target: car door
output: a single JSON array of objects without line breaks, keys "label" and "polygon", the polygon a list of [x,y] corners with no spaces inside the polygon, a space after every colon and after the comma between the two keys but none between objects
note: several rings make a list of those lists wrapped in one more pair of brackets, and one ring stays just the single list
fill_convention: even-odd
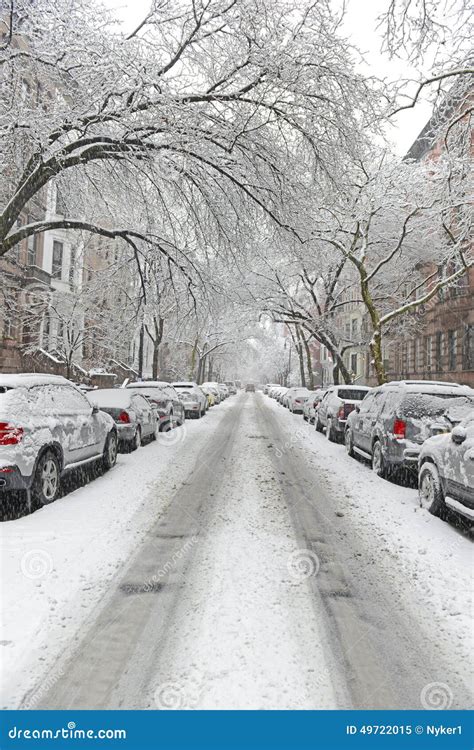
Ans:
[{"label": "car door", "polygon": [[102,425],[99,415],[95,414],[89,401],[80,391],[73,386],[57,384],[47,386],[53,414],[55,419],[59,421],[62,434],[61,442],[63,449],[65,465],[82,461],[95,455],[100,452],[99,447],[101,435],[103,431]]},{"label": "car door", "polygon": [[462,501],[474,502],[474,418],[463,424],[466,434],[466,438],[460,443],[454,441],[451,434],[443,459],[443,465],[439,467],[445,479],[447,494]]},{"label": "car door", "polygon": [[153,416],[153,410],[151,406],[144,397],[138,394],[132,396],[131,401],[132,407],[136,413],[138,422],[141,428],[142,437],[148,437],[155,432],[155,427],[156,421]]},{"label": "car door", "polygon": [[357,429],[356,427],[357,435],[354,441],[355,445],[366,452],[370,453],[372,448],[372,440],[373,432],[382,403],[382,394],[380,393],[368,393],[362,401],[360,405],[360,410],[356,419]]}]

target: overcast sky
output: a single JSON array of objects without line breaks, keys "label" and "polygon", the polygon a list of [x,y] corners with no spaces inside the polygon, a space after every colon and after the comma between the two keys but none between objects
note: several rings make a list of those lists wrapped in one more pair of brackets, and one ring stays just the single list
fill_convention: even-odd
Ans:
[{"label": "overcast sky", "polygon": [[[380,31],[376,29],[378,16],[387,8],[387,0],[349,0],[347,14],[344,26],[344,32],[357,47],[364,53],[367,64],[365,68],[368,72],[391,81],[414,77],[414,70],[400,61],[392,61],[380,53],[381,41]],[[431,115],[431,106],[421,99],[415,108],[401,112],[393,119],[394,126],[388,133],[398,154],[404,156]],[[122,23],[124,32],[133,30],[146,15],[150,7],[151,0],[104,0],[106,6],[114,10],[116,17]],[[414,83],[411,90],[416,91]]]}]

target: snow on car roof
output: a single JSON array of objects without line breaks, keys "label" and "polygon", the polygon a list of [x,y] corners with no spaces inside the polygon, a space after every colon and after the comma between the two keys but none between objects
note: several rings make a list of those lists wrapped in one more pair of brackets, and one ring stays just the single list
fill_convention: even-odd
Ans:
[{"label": "snow on car roof", "polygon": [[431,393],[451,393],[461,395],[465,394],[470,395],[474,394],[474,390],[468,386],[455,383],[436,381],[414,381],[407,380],[403,381],[391,381],[381,386],[381,388],[386,389],[392,387],[402,386],[408,391],[412,392]]},{"label": "snow on car roof", "polygon": [[128,388],[154,387],[158,387],[161,388],[166,387],[172,385],[168,382],[164,381],[158,381],[148,380],[146,381],[140,381],[128,383],[125,387]]},{"label": "snow on car roof", "polygon": [[73,386],[72,382],[61,376],[44,374],[28,373],[21,373],[19,374],[0,374],[0,387],[10,388],[29,387],[37,385],[58,384],[65,384]]}]

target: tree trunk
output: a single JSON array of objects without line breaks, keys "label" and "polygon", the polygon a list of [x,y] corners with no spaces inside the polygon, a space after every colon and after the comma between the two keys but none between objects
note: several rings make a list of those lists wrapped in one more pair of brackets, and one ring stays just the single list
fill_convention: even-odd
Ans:
[{"label": "tree trunk", "polygon": [[380,323],[380,318],[378,312],[375,307],[369,287],[365,268],[359,269],[361,277],[361,291],[363,299],[371,321],[373,334],[369,346],[373,366],[375,370],[378,386],[387,382],[387,378],[383,362],[382,347],[382,335]]},{"label": "tree trunk", "polygon": [[212,382],[213,376],[213,360],[210,356],[209,358],[208,367],[208,381],[211,382]]},{"label": "tree trunk", "polygon": [[308,341],[303,333],[302,335],[303,342],[306,354],[306,358],[308,375],[308,386],[310,390],[314,390],[314,376],[313,372],[312,359],[310,347]]},{"label": "tree trunk", "polygon": [[158,364],[159,360],[159,353],[160,343],[155,340],[153,343],[153,348],[152,371],[152,376],[153,380],[158,380],[158,372],[159,368]]},{"label": "tree trunk", "polygon": [[296,340],[296,346],[299,359],[300,379],[302,388],[306,386],[305,369],[304,357],[303,352],[302,335],[298,325],[295,326]]},{"label": "tree trunk", "polygon": [[138,359],[138,376],[141,380],[143,376],[143,370],[144,348],[144,325],[142,321],[140,328],[139,335]]}]

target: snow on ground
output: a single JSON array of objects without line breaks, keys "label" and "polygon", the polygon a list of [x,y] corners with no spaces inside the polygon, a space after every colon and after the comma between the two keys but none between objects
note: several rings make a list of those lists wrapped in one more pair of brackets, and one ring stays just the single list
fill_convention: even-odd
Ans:
[{"label": "snow on ground", "polygon": [[[2,618],[0,630],[1,705],[12,708],[45,676],[62,650],[72,641],[80,627],[107,588],[109,582],[140,542],[150,524],[168,503],[177,484],[183,480],[202,445],[202,441],[217,425],[231,406],[232,399],[212,409],[201,421],[187,420],[184,427],[178,428],[131,454],[120,455],[115,468],[87,485],[76,489],[52,504],[28,516],[1,524],[0,535],[2,546]],[[42,695],[36,691],[31,707]]]},{"label": "snow on ground", "polygon": [[423,629],[427,638],[443,641],[443,647],[448,654],[452,654],[452,664],[471,664],[472,640],[472,543],[467,535],[448,523],[433,516],[419,506],[417,490],[401,486],[376,476],[367,464],[349,457],[343,445],[331,443],[298,415],[293,415],[268,396],[262,396],[265,405],[278,418],[281,429],[281,450],[300,451],[318,471],[322,481],[330,488],[334,503],[334,510],[345,515],[366,549],[372,550],[382,582],[413,611],[413,625]]},{"label": "snow on ground", "polygon": [[332,682],[331,655],[324,651],[324,639],[313,610],[313,596],[306,580],[288,564],[299,551],[287,506],[281,495],[279,482],[266,442],[255,428],[255,406],[252,398],[246,400],[232,451],[222,458],[222,481],[214,501],[214,511],[206,529],[205,536],[196,553],[173,619],[174,623],[162,648],[163,657],[155,678],[149,698],[149,708],[240,709],[334,709],[339,705],[338,688]]}]

